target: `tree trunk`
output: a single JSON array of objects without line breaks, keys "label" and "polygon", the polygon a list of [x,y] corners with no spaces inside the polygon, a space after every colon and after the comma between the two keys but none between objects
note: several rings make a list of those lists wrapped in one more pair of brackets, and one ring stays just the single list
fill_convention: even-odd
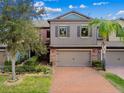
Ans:
[{"label": "tree trunk", "polygon": [[12,65],[12,80],[16,80],[16,76],[15,67],[15,56],[13,57],[11,57]]},{"label": "tree trunk", "polygon": [[106,43],[104,39],[102,42],[102,56],[101,54],[102,58],[101,57],[102,60],[102,65],[104,72],[106,69]]},{"label": "tree trunk", "polygon": [[6,49],[6,57],[7,61],[10,61],[10,55],[8,51]]}]

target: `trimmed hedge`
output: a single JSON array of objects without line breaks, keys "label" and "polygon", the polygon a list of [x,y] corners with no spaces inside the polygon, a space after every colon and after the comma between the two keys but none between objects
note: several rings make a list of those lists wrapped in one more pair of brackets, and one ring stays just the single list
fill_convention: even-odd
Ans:
[{"label": "trimmed hedge", "polygon": [[[24,65],[22,66],[17,66],[16,69],[16,73],[24,73],[29,72],[27,73],[37,72],[35,73],[40,72],[44,72],[42,73],[47,74],[51,73],[51,67],[47,66],[37,65],[39,66],[28,66]],[[11,72],[12,71],[12,67],[10,66],[5,66],[4,68],[4,72]]]},{"label": "trimmed hedge", "polygon": [[36,56],[32,56],[34,57],[29,58],[24,65],[31,66],[39,65],[38,64],[38,57]]},{"label": "trimmed hedge", "polygon": [[92,60],[92,66],[94,67],[98,67],[96,68],[102,67],[102,62],[98,60],[94,60],[93,62]]}]

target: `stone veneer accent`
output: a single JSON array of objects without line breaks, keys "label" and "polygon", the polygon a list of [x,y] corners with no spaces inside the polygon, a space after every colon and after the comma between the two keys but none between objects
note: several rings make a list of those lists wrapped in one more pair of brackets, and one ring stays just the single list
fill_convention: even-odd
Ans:
[{"label": "stone veneer accent", "polygon": [[57,55],[57,50],[55,49],[50,49],[50,61],[54,67],[56,65]]},{"label": "stone veneer accent", "polygon": [[91,53],[91,57],[92,61],[95,60],[100,60],[101,54],[101,50],[99,49],[92,49]]}]

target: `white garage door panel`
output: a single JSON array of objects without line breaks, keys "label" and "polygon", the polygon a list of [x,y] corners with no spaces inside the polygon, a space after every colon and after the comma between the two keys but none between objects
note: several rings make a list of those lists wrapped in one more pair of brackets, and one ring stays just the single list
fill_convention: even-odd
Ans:
[{"label": "white garage door panel", "polygon": [[106,61],[106,66],[124,66],[124,52],[107,52]]},{"label": "white garage door panel", "polygon": [[89,57],[90,59],[89,55],[90,57],[90,52],[88,51],[85,52],[81,51],[76,52],[78,51],[58,51],[57,62],[57,66],[89,66]]}]

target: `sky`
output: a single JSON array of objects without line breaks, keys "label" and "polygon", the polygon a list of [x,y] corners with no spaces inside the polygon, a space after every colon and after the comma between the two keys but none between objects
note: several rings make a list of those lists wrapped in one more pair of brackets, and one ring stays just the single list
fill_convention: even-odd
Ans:
[{"label": "sky", "polygon": [[39,8],[39,9],[43,7],[46,9],[46,14],[41,16],[43,16],[43,19],[51,19],[68,12],[73,10],[81,13],[85,15],[93,18],[97,18],[112,19],[116,19],[122,17],[124,18],[124,0],[34,0],[35,3],[34,6]]}]

